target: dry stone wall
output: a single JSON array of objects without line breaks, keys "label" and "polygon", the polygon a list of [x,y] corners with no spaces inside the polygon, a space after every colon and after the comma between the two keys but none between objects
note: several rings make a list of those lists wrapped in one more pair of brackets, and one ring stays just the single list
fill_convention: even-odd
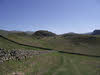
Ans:
[{"label": "dry stone wall", "polygon": [[0,63],[6,61],[13,60],[14,59],[20,61],[22,59],[26,59],[28,57],[32,57],[34,55],[38,55],[47,53],[52,52],[54,51],[42,50],[44,51],[40,50],[14,50],[16,49],[12,50],[8,50],[1,48],[0,49]]}]

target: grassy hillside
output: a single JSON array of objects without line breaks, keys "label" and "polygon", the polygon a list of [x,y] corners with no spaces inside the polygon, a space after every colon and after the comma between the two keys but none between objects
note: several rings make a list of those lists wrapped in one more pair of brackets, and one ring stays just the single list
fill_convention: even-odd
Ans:
[{"label": "grassy hillside", "polygon": [[72,35],[74,36],[66,35],[68,36],[63,37],[65,36],[58,36],[54,38],[50,38],[46,39],[48,38],[41,39],[45,41],[43,44],[48,47],[51,48],[55,49],[56,50],[61,50],[69,52],[79,53],[88,54],[96,55],[100,55],[100,36],[85,35]]},{"label": "grassy hillside", "polygon": [[[54,36],[48,37],[36,38],[38,37],[35,35],[36,36],[32,35],[29,35],[24,32],[14,33],[9,32],[9,34],[7,35],[3,35],[6,37],[17,42],[28,45],[42,47],[46,48],[50,48],[54,50],[60,50],[68,52],[79,53],[83,54],[96,55],[100,56],[100,36],[98,35],[99,36],[93,35],[87,35],[71,34],[67,34]],[[40,34],[40,33],[39,31],[39,36],[41,37]],[[2,42],[4,41],[0,42],[3,44]],[[14,49],[14,46],[13,47]]]},{"label": "grassy hillside", "polygon": [[71,34],[62,35],[51,37],[47,37],[41,38],[39,39],[34,36],[30,35],[20,34],[21,35],[17,34],[10,34],[5,37],[8,37],[10,39],[11,39],[20,43],[27,44],[33,46],[37,46],[51,48],[55,50],[60,50],[69,52],[80,53],[94,55],[100,55],[100,36],[88,35]]},{"label": "grassy hillside", "polygon": [[29,45],[34,46],[42,46],[40,42],[40,40],[39,40],[35,37],[34,37],[31,35],[24,34],[20,33],[21,34],[17,33],[13,33],[8,35],[4,37],[6,37],[17,42]]},{"label": "grassy hillside", "polygon": [[[10,60],[3,63],[0,63],[0,75],[15,75],[13,74],[22,75],[100,75],[100,58],[84,56],[70,54],[64,53],[53,52],[51,53],[36,55],[35,54],[32,58],[28,58],[20,60],[21,61],[14,60]],[[3,35],[6,37],[17,42],[34,46],[37,46],[51,48],[55,50],[60,50],[68,52],[78,53],[94,55],[100,55],[100,36],[84,35],[73,34],[73,35],[68,34],[66,35],[61,35],[57,36],[49,37],[38,38],[34,36],[26,34],[27,33],[9,33],[11,34]],[[25,46],[18,44],[17,44],[6,39],[0,36],[0,48],[13,49],[27,49],[38,50],[38,48],[36,48]]]},{"label": "grassy hillside", "polygon": [[28,59],[19,61],[13,60],[8,61],[1,64],[0,65],[1,65],[0,68],[0,75],[13,75],[15,73],[23,75],[99,75],[100,73],[100,58],[94,58],[82,56],[67,54],[60,54],[55,52],[53,53],[43,54],[36,56],[38,55],[33,56],[33,58]]},{"label": "grassy hillside", "polygon": [[34,50],[35,49],[36,50],[38,48],[29,47],[17,44],[8,40],[7,40],[0,36],[0,48],[4,48],[9,50],[12,49],[30,49]]}]

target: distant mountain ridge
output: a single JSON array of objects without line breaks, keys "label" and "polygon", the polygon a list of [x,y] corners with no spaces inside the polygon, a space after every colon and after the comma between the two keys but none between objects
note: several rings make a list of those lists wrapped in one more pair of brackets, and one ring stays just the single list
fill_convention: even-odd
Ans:
[{"label": "distant mountain ridge", "polygon": [[[23,33],[27,35],[27,34],[30,35],[40,36],[45,37],[50,36],[54,36],[58,35],[54,33],[49,31],[44,30],[32,31],[12,31],[4,30],[0,30],[0,34],[3,35],[15,34],[13,33],[18,34],[23,34]],[[100,30],[95,30],[92,32],[83,33],[83,35],[100,35]],[[59,34],[64,36],[69,35],[75,35],[80,33],[68,32],[70,33]],[[82,33],[81,32],[81,34],[82,34]]]}]

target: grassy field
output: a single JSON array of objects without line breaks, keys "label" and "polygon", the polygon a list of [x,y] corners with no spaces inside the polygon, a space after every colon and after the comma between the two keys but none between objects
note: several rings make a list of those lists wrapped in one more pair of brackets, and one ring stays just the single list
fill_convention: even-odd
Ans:
[{"label": "grassy field", "polygon": [[8,61],[1,64],[0,65],[0,75],[13,75],[15,73],[23,75],[100,75],[100,58],[94,58],[83,56],[74,55],[70,54],[62,54],[55,52],[54,53],[50,53],[46,54],[36,55],[29,59],[19,61],[13,60]]}]

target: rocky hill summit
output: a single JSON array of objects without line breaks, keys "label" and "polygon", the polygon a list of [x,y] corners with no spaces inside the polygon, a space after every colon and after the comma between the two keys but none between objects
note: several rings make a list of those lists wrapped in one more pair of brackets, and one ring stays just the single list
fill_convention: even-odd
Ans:
[{"label": "rocky hill summit", "polygon": [[94,30],[92,34],[93,35],[100,35],[100,30]]},{"label": "rocky hill summit", "polygon": [[37,31],[32,35],[40,38],[45,37],[49,37],[56,36],[56,34],[49,31],[41,30]]}]

